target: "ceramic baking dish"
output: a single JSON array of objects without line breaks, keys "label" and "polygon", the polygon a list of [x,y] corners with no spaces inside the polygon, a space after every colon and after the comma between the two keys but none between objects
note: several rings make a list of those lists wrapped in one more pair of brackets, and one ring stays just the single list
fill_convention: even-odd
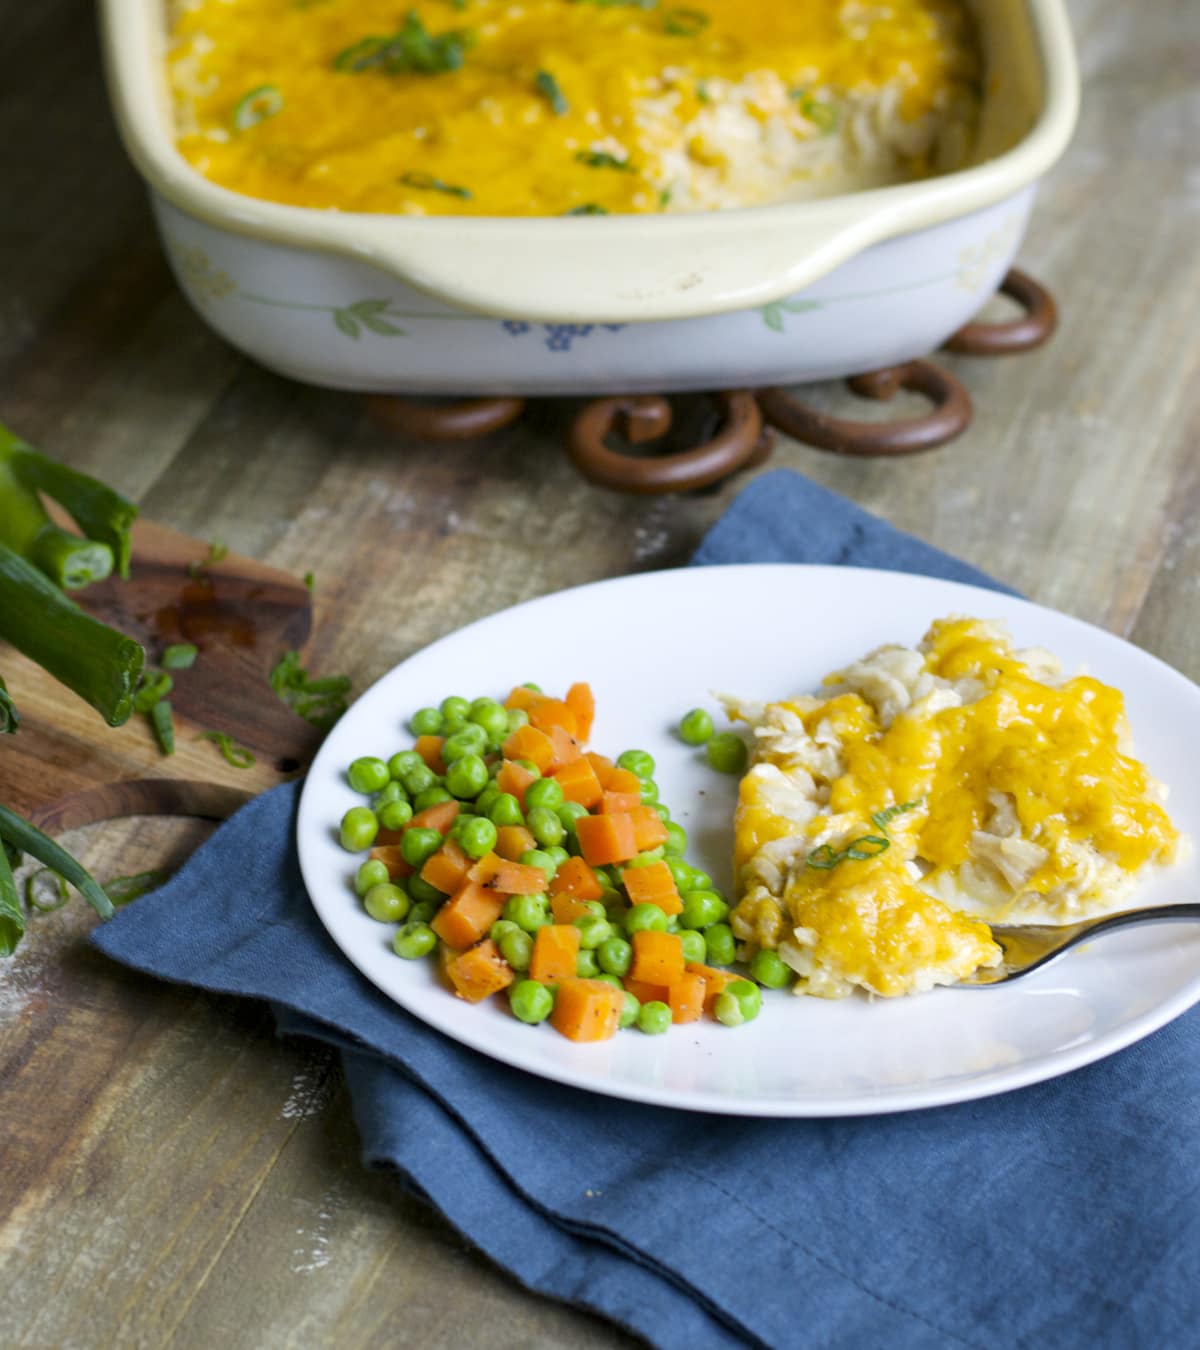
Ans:
[{"label": "ceramic baking dish", "polygon": [[699,214],[565,218],[415,218],[315,210],[253,199],[217,186],[196,172],[175,150],[165,63],[165,0],[101,0],[102,27],[112,104],[127,149],[149,186],[159,230],[181,287],[207,322],[240,350],[287,376],[324,386],[391,393],[532,394],[624,392],[800,383],[878,368],[930,352],[974,313],[1003,279],[1023,234],[1037,182],[1061,154],[1074,127],[1079,79],[1062,0],[974,0],[986,61],[985,98],[975,163],[937,178],[808,202]]}]

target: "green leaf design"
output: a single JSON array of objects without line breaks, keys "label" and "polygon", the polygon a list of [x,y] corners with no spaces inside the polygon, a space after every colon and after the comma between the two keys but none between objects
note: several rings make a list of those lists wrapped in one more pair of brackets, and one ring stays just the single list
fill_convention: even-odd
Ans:
[{"label": "green leaf design", "polygon": [[806,313],[821,309],[823,306],[821,302],[810,300],[786,300],[779,303],[781,308],[789,313],[796,314]]},{"label": "green leaf design", "polygon": [[765,325],[774,332],[782,333],[784,329],[784,321],[781,307],[778,302],[772,302],[762,307],[761,311]]},{"label": "green leaf design", "polygon": [[791,299],[768,303],[760,308],[765,325],[775,333],[785,333],[785,314],[803,314],[824,308],[821,301]]},{"label": "green leaf design", "polygon": [[343,335],[357,340],[360,335],[359,326],[348,309],[334,309],[333,315],[336,326]]}]

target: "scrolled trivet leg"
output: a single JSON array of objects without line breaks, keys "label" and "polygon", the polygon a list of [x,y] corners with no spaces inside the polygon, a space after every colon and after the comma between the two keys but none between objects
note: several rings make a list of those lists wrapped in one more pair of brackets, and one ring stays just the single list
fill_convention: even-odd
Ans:
[{"label": "scrolled trivet leg", "polygon": [[1006,275],[998,290],[1022,306],[1025,313],[1012,320],[994,323],[972,322],[961,328],[946,341],[944,349],[955,353],[977,356],[1018,354],[1039,347],[1052,336],[1057,326],[1057,307],[1053,297],[1047,289],[1023,271],[1012,269]]},{"label": "scrolled trivet leg", "polygon": [[449,442],[468,440],[487,435],[515,422],[525,410],[525,400],[513,397],[494,397],[463,400],[447,403],[424,403],[394,396],[372,395],[367,400],[368,408],[376,419],[407,437],[418,440]]}]

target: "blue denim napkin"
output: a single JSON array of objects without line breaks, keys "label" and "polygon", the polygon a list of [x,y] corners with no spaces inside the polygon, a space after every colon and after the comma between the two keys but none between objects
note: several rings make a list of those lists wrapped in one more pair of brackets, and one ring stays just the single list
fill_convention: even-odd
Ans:
[{"label": "blue denim napkin", "polygon": [[[524,1286],[594,1310],[668,1350],[751,1345],[855,1348],[1046,1346],[1059,1350],[1197,1345],[1200,1318],[1200,1158],[1200,1013],[1195,1010],[1128,1050],[1058,1080],[976,1103],[891,1117],[795,1122],[705,1116],[615,1101],[520,1074],[444,1038],[401,1010],[357,973],[332,945],[304,894],[293,843],[297,787],[289,784],[254,801],[224,826],[163,889],[135,903],[95,933],[96,945],[124,964],[168,980],[271,1001],[282,1032],[319,1038],[340,1048],[367,1164],[391,1168]],[[875,565],[993,585],[988,579],[792,473],[764,475],[742,493],[696,554],[698,563],[783,560]]]}]

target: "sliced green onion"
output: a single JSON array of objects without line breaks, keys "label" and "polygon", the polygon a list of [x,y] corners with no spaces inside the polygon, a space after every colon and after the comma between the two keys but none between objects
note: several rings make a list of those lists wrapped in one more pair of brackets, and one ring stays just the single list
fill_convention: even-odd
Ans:
[{"label": "sliced green onion", "polygon": [[207,731],[202,733],[198,739],[209,740],[215,744],[227,762],[236,768],[245,769],[256,764],[256,756],[247,748],[237,745],[227,733],[216,731]]},{"label": "sliced green onion", "polygon": [[211,567],[223,561],[228,554],[228,547],[222,539],[216,538],[209,544],[207,553],[204,557],[189,564],[188,572],[191,577],[198,578]]},{"label": "sliced green onion", "polygon": [[[4,806],[0,804],[0,835],[4,840],[60,874],[83,895],[102,918],[110,918],[114,909],[104,892],[81,864],[51,838]],[[0,872],[7,864],[7,860],[0,867]]]},{"label": "sliced green onion", "polygon": [[333,59],[334,69],[357,74],[378,67],[386,74],[413,73],[435,74],[456,70],[462,65],[465,51],[475,43],[474,35],[466,30],[452,30],[439,35],[430,34],[415,11],[410,9],[401,28],[396,34],[388,36],[373,35],[364,38],[339,52]]},{"label": "sliced green onion", "polygon": [[703,11],[687,7],[676,7],[663,11],[664,32],[671,36],[695,37],[709,25],[709,16]]},{"label": "sliced green onion", "polygon": [[803,89],[792,89],[791,96],[798,101],[800,114],[810,122],[823,134],[828,135],[835,131],[838,125],[839,115],[837,107],[831,103],[818,99]]},{"label": "sliced green onion", "polygon": [[637,172],[629,159],[621,159],[607,152],[600,151],[580,150],[575,155],[576,160],[594,168],[608,168],[626,172]]},{"label": "sliced green onion", "polygon": [[0,676],[0,734],[14,733],[19,725],[19,716],[16,707],[7,691],[3,678]]},{"label": "sliced green onion", "polygon": [[602,206],[594,203],[587,203],[585,204],[571,208],[563,213],[566,216],[601,216],[609,214],[608,210]]},{"label": "sliced green onion", "polygon": [[161,887],[169,879],[171,874],[164,870],[153,870],[116,878],[105,883],[104,890],[109,899],[115,907],[122,907],[143,895]]},{"label": "sliced green onion", "polygon": [[549,71],[541,70],[536,73],[535,82],[537,90],[549,103],[555,115],[560,117],[566,115],[569,111],[569,104],[554,76]]},{"label": "sliced green onion", "polygon": [[154,704],[150,711],[150,719],[161,750],[165,757],[175,754],[175,736],[172,707],[169,701],[164,699]]},{"label": "sliced green onion", "polygon": [[[54,912],[68,903],[70,896],[66,881],[59,873],[48,867],[43,867],[29,876],[26,881],[25,890],[26,903],[28,907],[42,913]],[[48,904],[42,897],[50,888],[53,898]]]},{"label": "sliced green onion", "polygon": [[465,187],[449,184],[427,173],[416,171],[404,173],[399,180],[401,184],[420,190],[438,192],[465,200],[471,200],[473,193]]},{"label": "sliced green onion", "polygon": [[194,665],[198,655],[198,648],[193,644],[172,644],[164,650],[160,662],[164,670],[180,670],[189,669]]},{"label": "sliced green onion", "polygon": [[232,125],[237,132],[244,132],[263,121],[278,114],[284,106],[283,96],[277,85],[265,84],[248,91],[236,104],[232,116]]},{"label": "sliced green onion", "polygon": [[134,711],[147,713],[173,690],[173,681],[171,676],[162,671],[145,671],[142,675],[133,699]]},{"label": "sliced green onion", "polygon": [[901,804],[895,804],[885,809],[872,814],[871,821],[881,832],[886,833],[887,827],[891,821],[900,815],[911,811],[922,805],[924,799],[921,798]]},{"label": "sliced green onion", "polygon": [[304,574],[303,583],[310,594],[315,589],[315,578],[314,573],[310,570]]},{"label": "sliced green onion", "polygon": [[319,728],[327,731],[346,710],[351,681],[348,677],[328,677],[312,680],[300,665],[297,651],[286,651],[268,676],[272,687],[281,700],[300,716]]},{"label": "sliced green onion", "polygon": [[21,906],[12,871],[8,841],[4,841],[6,846],[0,849],[0,956],[9,956],[15,951],[25,930],[25,916]]}]

